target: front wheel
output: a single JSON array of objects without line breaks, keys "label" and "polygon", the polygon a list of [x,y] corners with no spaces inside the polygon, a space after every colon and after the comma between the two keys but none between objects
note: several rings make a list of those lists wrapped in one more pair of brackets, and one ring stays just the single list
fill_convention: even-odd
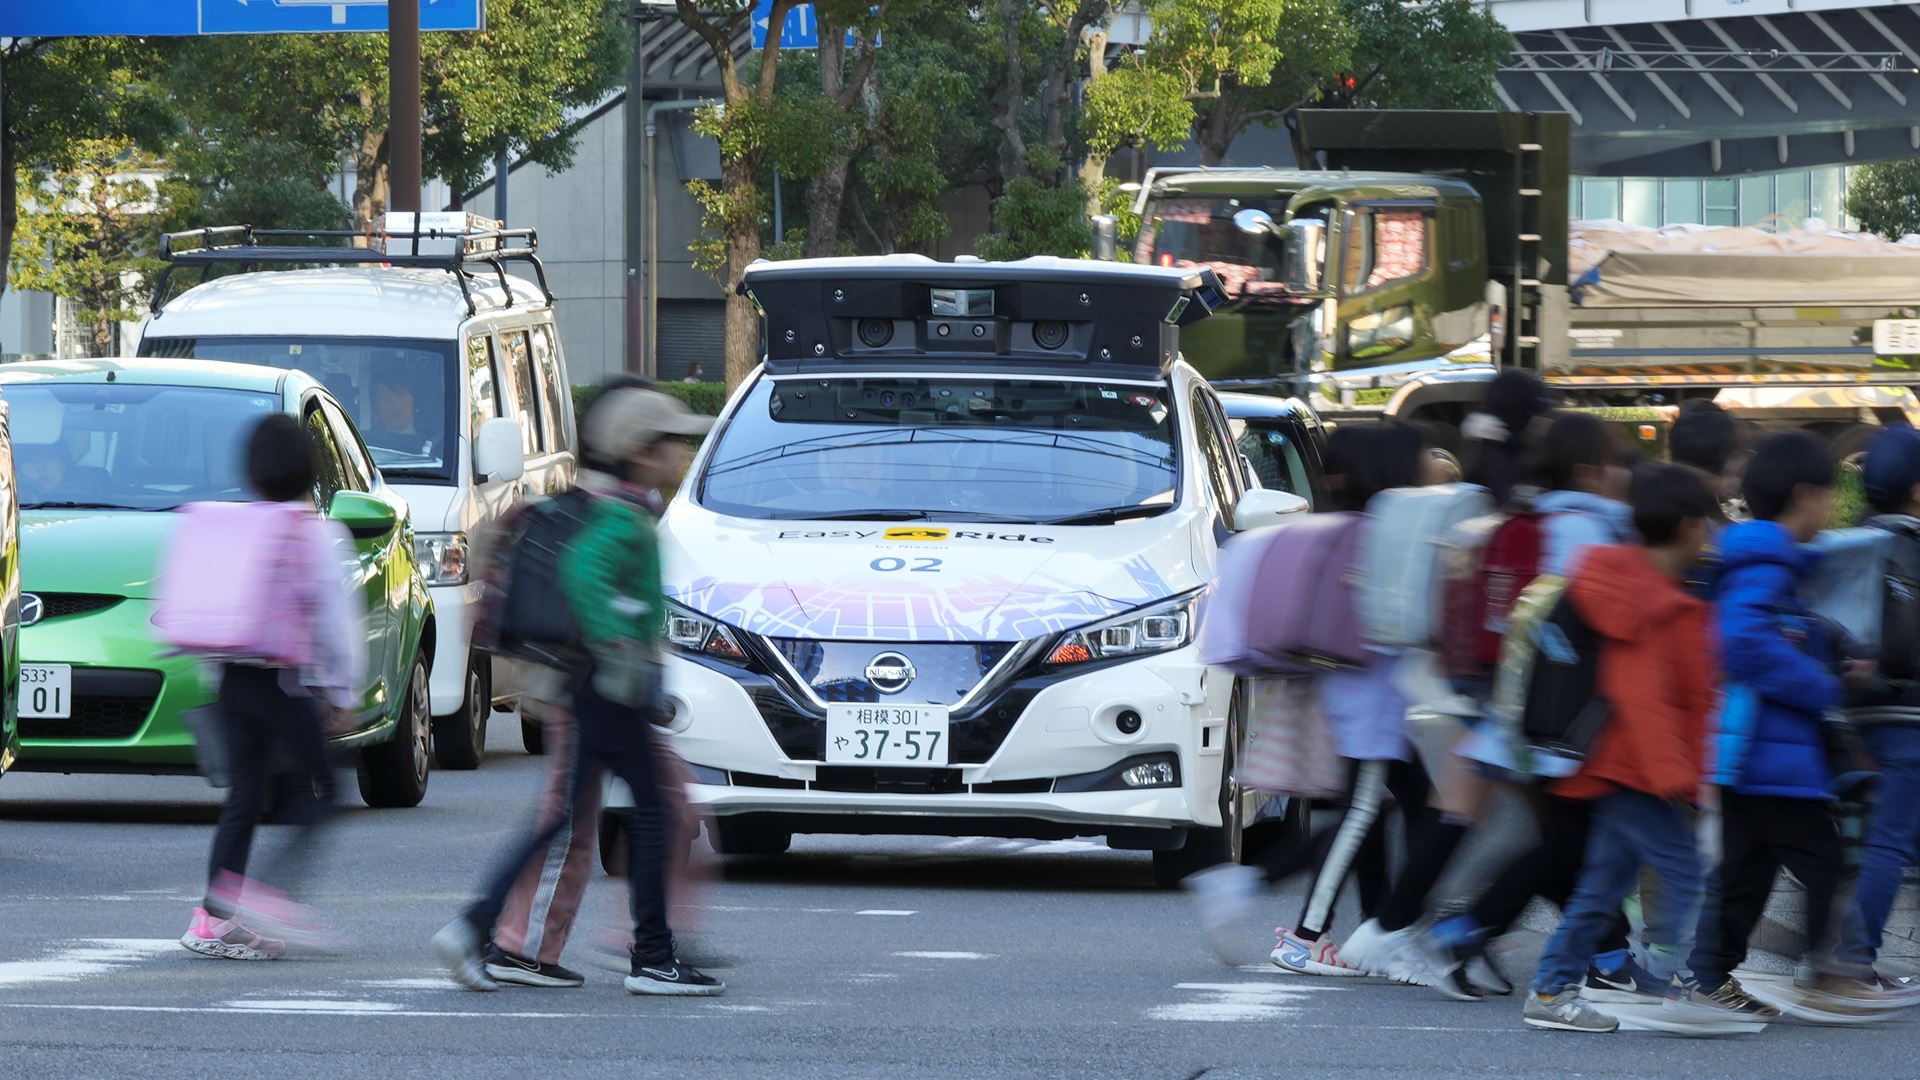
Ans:
[{"label": "front wheel", "polygon": [[439,768],[460,771],[477,769],[483,760],[488,721],[492,710],[492,677],[490,657],[476,650],[471,656],[465,678],[465,697],[461,709],[452,715],[432,718],[433,764]]},{"label": "front wheel", "polygon": [[424,659],[415,656],[393,737],[388,742],[361,750],[357,772],[362,799],[372,807],[413,807],[423,800],[427,788],[429,769],[430,708],[427,668]]}]

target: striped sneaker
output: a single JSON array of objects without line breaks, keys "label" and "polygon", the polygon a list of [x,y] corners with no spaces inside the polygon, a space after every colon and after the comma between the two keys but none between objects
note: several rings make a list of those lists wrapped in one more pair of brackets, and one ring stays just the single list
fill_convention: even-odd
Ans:
[{"label": "striped sneaker", "polygon": [[284,942],[263,937],[231,919],[214,918],[203,908],[196,908],[190,927],[180,939],[182,945],[193,952],[210,957],[245,960],[270,960],[279,958],[286,951]]}]

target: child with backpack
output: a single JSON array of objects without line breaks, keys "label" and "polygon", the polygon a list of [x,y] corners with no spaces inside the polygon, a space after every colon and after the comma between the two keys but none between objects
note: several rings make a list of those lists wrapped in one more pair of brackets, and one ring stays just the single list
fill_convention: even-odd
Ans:
[{"label": "child with backpack", "polygon": [[1708,607],[1684,590],[1685,577],[1704,544],[1715,501],[1703,481],[1680,466],[1649,466],[1633,486],[1633,514],[1640,544],[1602,546],[1590,551],[1575,571],[1566,593],[1574,610],[1598,637],[1599,689],[1611,711],[1594,739],[1580,773],[1552,785],[1555,797],[1591,803],[1590,832],[1577,886],[1544,953],[1522,1012],[1526,1025],[1554,1030],[1605,1032],[1617,1029],[1619,1021],[1593,1008],[1581,994],[1595,948],[1604,941],[1643,864],[1655,869],[1662,884],[1647,914],[1653,976],[1671,981],[1666,1010],[1682,1021],[1718,1017],[1701,1003],[1720,1004],[1677,978],[1697,921],[1702,877],[1688,808],[1701,787],[1705,722],[1713,702],[1713,666]]},{"label": "child with backpack", "polygon": [[1829,808],[1829,770],[1823,724],[1843,700],[1843,680],[1834,673],[1834,645],[1826,628],[1803,604],[1799,594],[1818,558],[1806,545],[1826,527],[1832,506],[1834,474],[1826,446],[1809,434],[1794,431],[1773,436],[1759,445],[1748,467],[1743,489],[1751,521],[1731,526],[1721,536],[1721,570],[1713,592],[1727,687],[1713,742],[1713,783],[1718,786],[1720,864],[1717,908],[1703,913],[1691,965],[1702,992],[1722,1007],[1763,1020],[1779,1014],[1748,995],[1730,973],[1746,958],[1749,938],[1762,915],[1782,865],[1807,889],[1807,989],[1825,993],[1847,991],[1832,952],[1837,931],[1835,902],[1844,871],[1840,838]]},{"label": "child with backpack", "polygon": [[[217,824],[209,858],[207,893],[180,943],[203,956],[248,960],[274,959],[291,947],[318,945],[328,937],[313,911],[296,902],[333,804],[334,778],[327,740],[328,717],[358,706],[366,674],[366,642],[358,594],[350,587],[346,569],[354,547],[345,529],[317,514],[313,505],[316,471],[312,444],[299,420],[276,413],[259,422],[246,443],[246,474],[259,502],[191,505],[162,565],[154,622],[164,641],[220,665],[216,728],[230,767],[228,794]],[[264,873],[248,878],[249,852],[275,773],[284,775],[282,819],[296,829]]]}]

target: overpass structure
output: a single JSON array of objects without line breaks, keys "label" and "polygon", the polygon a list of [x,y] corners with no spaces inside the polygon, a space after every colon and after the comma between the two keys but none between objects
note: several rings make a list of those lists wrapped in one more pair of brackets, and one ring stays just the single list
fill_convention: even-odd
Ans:
[{"label": "overpass structure", "polygon": [[1846,3],[1839,0],[1488,0],[1485,7],[1513,31],[1517,47],[1499,74],[1498,93],[1506,108],[1568,112],[1573,120],[1575,174],[1589,176],[1682,177],[1729,176],[1920,155],[1920,5]]}]

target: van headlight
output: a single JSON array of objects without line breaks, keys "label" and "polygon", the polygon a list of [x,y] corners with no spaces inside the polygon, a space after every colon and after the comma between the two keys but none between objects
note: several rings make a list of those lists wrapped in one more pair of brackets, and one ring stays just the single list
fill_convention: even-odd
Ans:
[{"label": "van headlight", "polygon": [[1048,653],[1045,664],[1050,667],[1063,667],[1095,661],[1119,659],[1174,650],[1192,643],[1195,623],[1195,612],[1201,593],[1197,591],[1170,601],[1161,602],[1062,634]]},{"label": "van headlight", "polygon": [[428,586],[464,585],[469,579],[468,554],[469,550],[467,533],[417,533],[414,542],[414,553],[422,579]]},{"label": "van headlight", "polygon": [[683,652],[708,656],[734,663],[746,663],[750,659],[733,628],[669,600],[667,605],[664,635],[670,645]]}]

